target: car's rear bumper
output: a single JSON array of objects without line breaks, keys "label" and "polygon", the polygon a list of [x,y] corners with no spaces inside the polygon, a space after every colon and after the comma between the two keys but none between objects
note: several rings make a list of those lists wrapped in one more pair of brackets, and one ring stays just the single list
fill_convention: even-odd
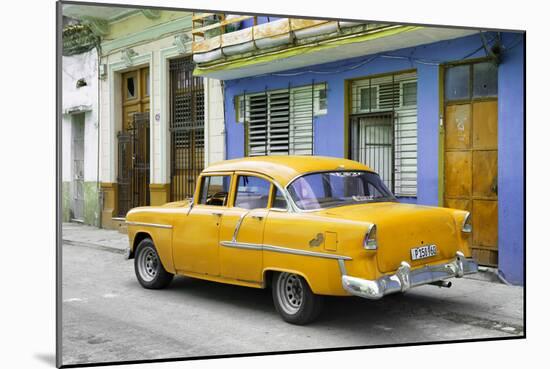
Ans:
[{"label": "car's rear bumper", "polygon": [[397,292],[403,292],[413,287],[431,283],[454,277],[462,277],[463,275],[476,273],[478,269],[477,263],[471,259],[465,258],[462,252],[456,252],[456,258],[452,261],[447,263],[435,265],[431,265],[412,270],[410,265],[404,261],[394,274],[386,275],[376,280],[368,280],[349,276],[343,273],[342,278],[343,288],[350,294],[370,299],[379,299],[385,295]]}]

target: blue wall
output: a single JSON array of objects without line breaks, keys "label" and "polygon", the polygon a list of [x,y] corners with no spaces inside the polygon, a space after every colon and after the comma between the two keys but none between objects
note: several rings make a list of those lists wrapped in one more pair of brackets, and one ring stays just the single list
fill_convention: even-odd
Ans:
[{"label": "blue wall", "polygon": [[[485,53],[479,34],[466,37],[373,55],[368,55],[342,61],[272,74],[225,81],[225,97],[227,144],[227,158],[244,157],[244,125],[235,121],[233,98],[244,93],[253,93],[273,89],[317,83],[328,82],[327,98],[328,114],[314,118],[314,154],[319,155],[345,157],[344,140],[344,82],[348,79],[416,68],[418,77],[418,189],[416,198],[401,199],[402,201],[430,205],[438,205],[438,154],[439,132],[439,64],[444,62],[483,57]],[[499,69],[499,264],[504,277],[515,283],[523,284],[523,219],[519,214],[523,214],[523,35],[504,33],[503,44],[509,48]],[[489,34],[488,41],[492,40],[495,35]],[[287,77],[281,74],[294,74]]]},{"label": "blue wall", "polygon": [[503,277],[508,281],[515,284],[524,284],[524,223],[524,137],[524,38],[519,39],[514,35],[505,35],[504,44],[515,46],[507,51],[504,55],[503,63],[499,66],[498,79],[498,95],[499,99],[498,110],[498,144],[499,148],[498,157],[498,170],[499,228],[498,236],[499,242],[499,269]]}]

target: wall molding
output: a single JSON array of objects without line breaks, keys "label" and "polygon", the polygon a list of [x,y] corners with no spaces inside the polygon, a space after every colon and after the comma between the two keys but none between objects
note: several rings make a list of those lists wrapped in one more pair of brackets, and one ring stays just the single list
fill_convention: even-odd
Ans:
[{"label": "wall molding", "polygon": [[189,32],[191,29],[191,14],[186,16],[163,24],[153,26],[142,31],[133,33],[126,36],[107,41],[102,42],[101,47],[103,56],[105,56],[121,49],[132,46],[133,47],[155,40],[169,36],[171,34],[175,34],[185,32]]}]

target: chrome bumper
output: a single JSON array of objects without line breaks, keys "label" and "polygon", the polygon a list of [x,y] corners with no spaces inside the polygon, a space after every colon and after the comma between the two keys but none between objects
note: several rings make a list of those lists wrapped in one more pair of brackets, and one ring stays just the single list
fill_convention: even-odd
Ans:
[{"label": "chrome bumper", "polygon": [[478,269],[477,263],[471,259],[466,259],[462,252],[456,252],[456,259],[448,263],[436,265],[432,265],[412,270],[410,265],[404,260],[394,275],[386,275],[376,280],[367,280],[349,276],[343,273],[342,278],[343,288],[350,294],[370,299],[379,299],[385,295],[397,292],[403,292],[413,287],[422,285],[454,277],[460,278],[464,275],[476,273]]}]

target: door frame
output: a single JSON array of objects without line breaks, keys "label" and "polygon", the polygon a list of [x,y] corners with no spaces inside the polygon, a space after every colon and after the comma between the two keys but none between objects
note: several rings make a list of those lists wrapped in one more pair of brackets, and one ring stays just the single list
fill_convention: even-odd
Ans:
[{"label": "door frame", "polygon": [[[135,204],[134,199],[135,195],[133,189],[135,176],[133,176],[134,168],[134,160],[130,165],[129,171],[130,175],[129,181],[131,190],[129,194],[130,202],[133,206],[142,205],[149,205],[150,197],[150,190],[149,186],[152,181],[152,159],[154,156],[153,150],[152,111],[151,107],[152,83],[151,54],[145,54],[150,63],[144,63],[130,67],[121,68],[115,72],[109,71],[117,76],[117,83],[119,94],[116,94],[119,99],[115,107],[111,107],[111,113],[117,113],[118,119],[113,126],[116,133],[114,143],[116,147],[115,172],[115,182],[118,183],[121,176],[121,160],[120,153],[121,145],[120,140],[121,138],[128,142],[131,155],[135,156],[138,133],[135,126],[129,129],[127,122],[128,116],[126,107],[130,107],[137,106],[137,111],[133,111],[131,124],[135,124],[135,118],[134,114],[148,114],[147,125],[146,140],[145,144],[148,151],[147,158],[149,169],[146,175],[145,204]],[[126,82],[129,74],[135,76],[135,99],[127,100]],[[120,197],[120,190],[117,185],[117,191],[113,219],[123,219],[120,206],[121,202]],[[148,82],[149,89],[146,95],[146,86]],[[111,89],[111,97],[115,94]]]}]

